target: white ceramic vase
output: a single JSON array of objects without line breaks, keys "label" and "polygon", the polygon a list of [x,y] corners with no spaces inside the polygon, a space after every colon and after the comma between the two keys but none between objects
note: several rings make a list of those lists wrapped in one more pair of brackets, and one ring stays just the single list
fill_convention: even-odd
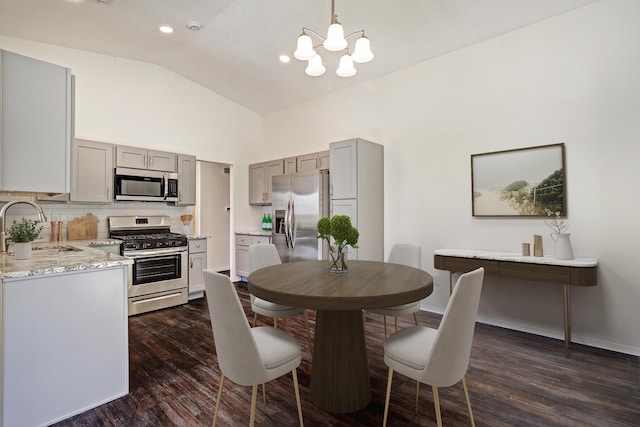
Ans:
[{"label": "white ceramic vase", "polygon": [[14,254],[16,260],[20,260],[31,259],[32,253],[32,242],[26,242],[22,243],[14,243]]},{"label": "white ceramic vase", "polygon": [[555,243],[555,257],[558,259],[570,260],[574,259],[574,257],[570,240],[570,233],[563,233],[559,234],[554,232],[551,236]]}]

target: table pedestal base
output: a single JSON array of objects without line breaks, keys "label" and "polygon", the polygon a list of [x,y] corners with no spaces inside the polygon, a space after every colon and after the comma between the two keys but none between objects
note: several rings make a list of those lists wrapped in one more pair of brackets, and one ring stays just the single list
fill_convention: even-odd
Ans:
[{"label": "table pedestal base", "polygon": [[316,322],[311,383],[311,398],[314,404],[325,411],[336,413],[344,413],[355,412],[367,406],[371,399],[371,389],[365,341],[363,318],[361,311],[319,311],[316,316]]}]

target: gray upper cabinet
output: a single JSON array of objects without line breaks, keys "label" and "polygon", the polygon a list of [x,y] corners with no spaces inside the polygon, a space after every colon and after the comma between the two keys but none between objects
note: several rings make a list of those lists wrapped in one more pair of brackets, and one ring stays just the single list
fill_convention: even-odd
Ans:
[{"label": "gray upper cabinet", "polygon": [[295,157],[292,157],[284,159],[284,174],[286,175],[290,174],[294,174],[300,171],[297,167],[297,158]]},{"label": "gray upper cabinet", "polygon": [[137,147],[123,146],[118,145],[116,148],[116,166],[127,168],[156,170],[166,172],[177,172],[177,154],[173,153],[146,149]]},{"label": "gray upper cabinet", "polygon": [[10,191],[21,191],[53,193],[66,193],[70,192],[71,144],[73,136],[73,95],[72,78],[70,69],[6,51],[0,51],[0,97],[1,101],[0,114],[0,189]]},{"label": "gray upper cabinet", "polygon": [[196,205],[196,157],[188,155],[179,154],[177,155],[178,185],[178,200],[175,205]]},{"label": "gray upper cabinet", "polygon": [[318,169],[323,170],[329,170],[330,168],[330,152],[331,151],[328,150],[321,152],[318,153],[319,161],[319,165]]},{"label": "gray upper cabinet", "polygon": [[272,176],[281,175],[284,173],[284,161],[281,159],[273,161],[249,165],[249,203],[252,205],[271,205],[271,196]]},{"label": "gray upper cabinet", "polygon": [[330,145],[330,166],[331,186],[331,199],[356,199],[358,195],[358,144],[357,140],[341,141]]},{"label": "gray upper cabinet", "polygon": [[297,172],[302,172],[316,170],[328,170],[330,161],[330,150],[298,156],[296,159],[297,161]]},{"label": "gray upper cabinet", "polygon": [[72,177],[70,201],[74,202],[97,203],[109,203],[113,201],[113,183],[114,145],[95,141],[77,139],[73,142],[72,165]]},{"label": "gray upper cabinet", "polygon": [[310,153],[312,154],[302,155],[297,157],[297,172],[313,171],[318,169],[319,163],[318,153]]}]

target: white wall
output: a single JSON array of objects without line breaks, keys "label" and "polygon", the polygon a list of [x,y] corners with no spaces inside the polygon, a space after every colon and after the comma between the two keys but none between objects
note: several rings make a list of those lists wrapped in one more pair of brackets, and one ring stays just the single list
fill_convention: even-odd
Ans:
[{"label": "white wall", "polygon": [[[521,242],[532,242],[532,234],[543,234],[546,253],[552,255],[553,243],[542,219],[484,219],[471,217],[470,154],[563,142],[566,147],[568,218],[575,255],[599,258],[598,287],[572,288],[571,312],[574,341],[640,355],[640,291],[637,276],[640,201],[635,192],[640,176],[636,164],[640,155],[640,83],[640,52],[637,46],[640,35],[640,2],[633,0],[603,0],[538,24],[515,31],[340,92],[265,117],[265,141],[274,158],[328,148],[326,143],[359,136],[385,145],[385,254],[394,242],[414,242],[423,245],[424,267],[435,276],[435,293],[423,303],[427,309],[441,312],[448,298],[448,275],[433,268],[432,250],[439,248],[471,248],[519,252]],[[562,287],[550,284],[486,278],[479,316],[482,321],[555,337],[562,338]]]},{"label": "white wall", "polygon": [[[195,155],[200,160],[232,164],[232,179],[235,192],[232,202],[248,200],[248,163],[253,160],[245,153],[259,153],[262,145],[262,117],[205,88],[161,67],[152,64],[0,36],[0,48],[70,68],[76,77],[75,112],[75,133],[78,138],[151,148]],[[250,209],[240,209],[234,218],[235,222],[253,224],[256,214]]]}]

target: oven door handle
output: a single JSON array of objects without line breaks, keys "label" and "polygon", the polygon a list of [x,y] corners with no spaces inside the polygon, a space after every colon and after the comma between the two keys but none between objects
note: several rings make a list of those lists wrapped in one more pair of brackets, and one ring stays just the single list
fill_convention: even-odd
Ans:
[{"label": "oven door handle", "polygon": [[164,255],[179,254],[187,252],[186,248],[179,250],[174,249],[170,249],[162,250],[164,249],[145,251],[137,251],[134,253],[125,254],[124,256],[134,259],[159,255]]}]

